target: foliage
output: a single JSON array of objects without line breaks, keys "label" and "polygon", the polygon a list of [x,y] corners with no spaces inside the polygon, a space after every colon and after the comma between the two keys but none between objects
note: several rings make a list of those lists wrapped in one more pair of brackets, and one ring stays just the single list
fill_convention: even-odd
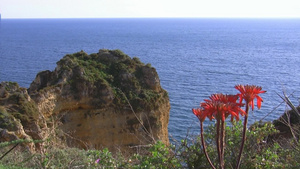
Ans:
[{"label": "foliage", "polygon": [[159,141],[149,149],[149,151],[148,155],[140,155],[136,154],[135,156],[138,161],[138,165],[135,165],[134,168],[143,168],[147,169],[149,168],[153,169],[160,168],[180,168],[181,165],[179,159],[175,158],[174,154],[173,153],[170,148],[163,144],[163,143]]},{"label": "foliage", "polygon": [[[28,151],[18,151],[9,154],[0,162],[0,166],[3,166],[3,168],[102,168],[100,169],[109,168],[137,168],[135,169],[144,168],[180,168],[180,164],[177,158],[174,158],[171,152],[171,149],[159,141],[155,144],[150,146],[151,147],[147,150],[148,154],[144,155],[139,154],[135,154],[131,156],[126,158],[120,153],[113,154],[106,148],[102,150],[81,150],[74,148],[69,148],[63,149],[53,148],[49,149],[44,153],[31,153]],[[0,152],[2,154],[3,149]]]},{"label": "foliage", "polygon": [[14,121],[14,117],[6,111],[4,107],[0,106],[0,128],[9,129],[9,130],[13,129],[16,125]]},{"label": "foliage", "polygon": [[23,143],[39,143],[43,141],[39,140],[34,140],[20,139],[21,140],[16,140],[8,142],[1,142],[0,144],[0,148],[6,147],[12,145]]}]

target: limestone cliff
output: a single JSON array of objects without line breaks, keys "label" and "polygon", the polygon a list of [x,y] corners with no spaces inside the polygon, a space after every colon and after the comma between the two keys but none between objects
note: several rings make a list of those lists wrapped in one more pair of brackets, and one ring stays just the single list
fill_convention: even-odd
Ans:
[{"label": "limestone cliff", "polygon": [[[40,130],[40,126],[42,126],[43,120],[39,119],[39,114],[36,103],[31,99],[27,92],[27,89],[18,87],[20,86],[16,83],[8,82],[1,82],[0,85],[0,142],[7,141],[11,141],[19,139],[30,139],[39,140],[43,139],[42,135],[42,131]],[[34,148],[34,144],[28,144],[32,150]],[[37,148],[39,148],[40,144],[36,144]]]},{"label": "limestone cliff", "polygon": [[[22,89],[26,101],[31,104],[33,114],[28,122],[27,127],[29,130],[35,123],[35,132],[27,133],[30,137],[37,136],[45,138],[48,135],[44,132],[52,119],[57,119],[58,128],[63,131],[60,136],[69,146],[85,148],[100,148],[107,147],[111,149],[147,144],[159,139],[168,145],[168,126],[170,105],[167,92],[161,88],[159,78],[155,69],[148,64],[144,64],[137,58],[131,58],[119,50],[99,50],[98,53],[88,55],[88,54],[82,51],[77,53],[67,55],[57,62],[57,66],[54,71],[45,71],[38,73],[28,90],[28,95],[26,90]],[[11,109],[7,107],[7,101],[4,101],[9,95],[4,86],[0,86],[5,94],[0,94],[1,100],[0,104],[7,114],[10,114]],[[0,128],[10,129],[4,126],[0,126]],[[17,131],[14,128],[10,131]],[[15,115],[11,116],[18,119]]]}]

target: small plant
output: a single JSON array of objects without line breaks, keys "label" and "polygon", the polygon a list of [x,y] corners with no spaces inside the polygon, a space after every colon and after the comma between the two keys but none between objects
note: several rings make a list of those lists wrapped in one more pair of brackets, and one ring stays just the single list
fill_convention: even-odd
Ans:
[{"label": "small plant", "polygon": [[160,141],[158,141],[158,142],[150,147],[148,155],[142,155],[136,154],[135,157],[138,161],[138,163],[132,168],[138,168],[149,169],[147,168],[154,169],[158,168],[162,169],[175,168],[179,168],[182,166],[181,165],[178,158],[176,158],[174,153],[171,151],[172,150]]}]

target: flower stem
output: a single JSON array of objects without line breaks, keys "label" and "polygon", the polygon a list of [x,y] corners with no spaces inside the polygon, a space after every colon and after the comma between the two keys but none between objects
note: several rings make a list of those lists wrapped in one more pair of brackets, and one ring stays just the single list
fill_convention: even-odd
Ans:
[{"label": "flower stem", "polygon": [[217,150],[219,162],[219,166],[220,166],[219,168],[221,168],[221,163],[223,163],[220,161],[222,161],[221,157],[221,153],[220,140],[220,121],[221,120],[217,119],[217,123],[216,134],[216,140]]},{"label": "flower stem", "polygon": [[200,122],[200,126],[201,130],[200,133],[201,137],[201,141],[204,153],[206,158],[210,165],[213,169],[216,169],[212,163],[207,153],[206,148],[206,147],[203,134],[203,122]]},{"label": "flower stem", "polygon": [[220,142],[222,143],[220,143],[221,149],[220,147],[221,151],[221,156],[220,154],[221,159],[220,168],[224,169],[224,164],[225,166],[224,162],[224,158],[225,142],[225,123],[222,119],[221,124],[221,138]]},{"label": "flower stem", "polygon": [[239,154],[237,163],[236,168],[237,169],[239,169],[240,166],[242,153],[243,151],[246,138],[247,123],[248,119],[249,105],[249,103],[246,103],[246,111],[245,109],[246,114],[244,120],[243,133],[241,145]]}]

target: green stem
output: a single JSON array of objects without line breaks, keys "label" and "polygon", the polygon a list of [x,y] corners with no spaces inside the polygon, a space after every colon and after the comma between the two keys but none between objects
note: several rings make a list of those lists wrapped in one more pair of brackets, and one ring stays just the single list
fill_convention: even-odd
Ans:
[{"label": "green stem", "polygon": [[239,169],[240,166],[242,153],[243,151],[246,138],[247,123],[248,119],[249,105],[249,103],[246,103],[246,112],[245,110],[246,114],[244,120],[243,132],[242,141],[239,154],[237,163],[236,168],[237,169]]},{"label": "green stem", "polygon": [[210,165],[213,169],[216,169],[212,163],[207,153],[206,148],[206,147],[203,134],[203,122],[200,122],[200,126],[201,130],[200,133],[201,137],[201,141],[204,153],[206,158]]}]

